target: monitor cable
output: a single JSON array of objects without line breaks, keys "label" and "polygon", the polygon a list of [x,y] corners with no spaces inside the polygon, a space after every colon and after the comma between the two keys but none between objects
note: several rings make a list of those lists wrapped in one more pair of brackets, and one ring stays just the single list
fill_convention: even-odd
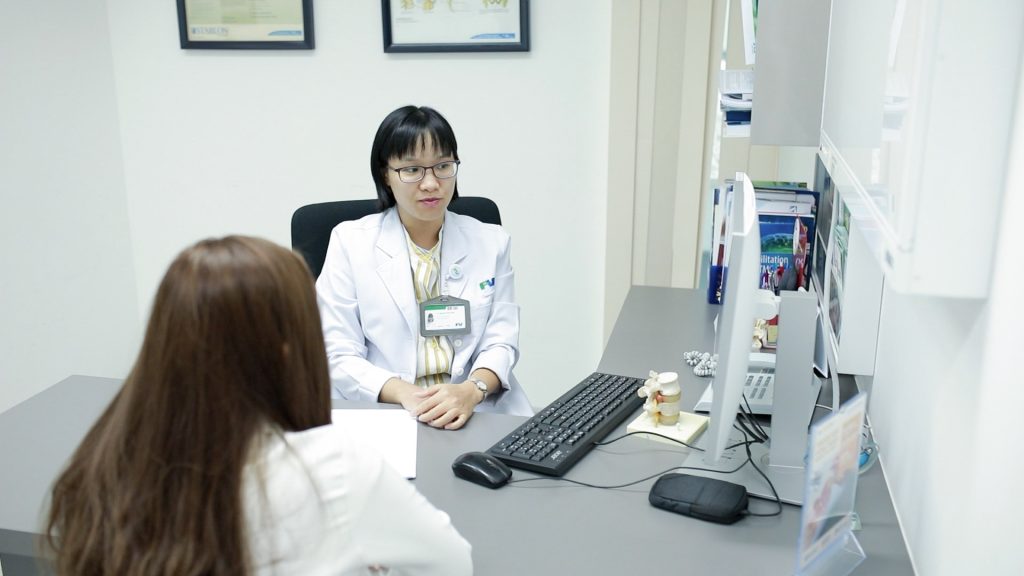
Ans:
[{"label": "monitor cable", "polygon": [[746,421],[747,425],[743,428],[750,433],[749,436],[752,436],[763,443],[769,441],[769,435],[765,429],[759,423],[752,410],[745,393],[742,398],[744,403],[740,405],[738,422]]},{"label": "monitor cable", "polygon": [[[634,486],[672,472],[682,470],[689,470],[730,474],[737,472],[744,466],[749,463],[766,482],[772,492],[777,509],[770,513],[758,513],[747,510],[744,515],[755,517],[771,517],[780,515],[782,511],[782,502],[772,482],[754,461],[750,445],[764,443],[768,441],[768,435],[752,415],[748,401],[744,395],[745,407],[741,406],[740,414],[744,416],[736,421],[733,426],[744,435],[744,440],[727,446],[726,451],[743,445],[747,458],[732,470],[719,470],[689,466],[675,466],[633,481],[611,485],[602,485],[589,483],[565,477],[553,477],[543,476],[511,480],[507,484],[518,484],[546,480],[566,483],[597,489],[619,489]],[[705,450],[672,437],[652,432],[638,431],[626,433],[606,441],[592,442],[595,447],[611,445],[627,437],[641,434],[663,438],[695,451]]]},{"label": "monitor cable", "polygon": [[507,484],[512,484],[545,480],[552,481],[561,481],[592,488],[603,489],[616,489],[628,487],[656,478],[673,471],[682,470],[692,470],[710,472],[717,472],[725,474],[734,473],[747,464],[746,460],[731,470],[722,471],[705,468],[688,466],[675,466],[637,480],[615,485],[597,485],[575,480],[565,477],[550,477],[544,476],[514,480],[510,480]]},{"label": "monitor cable", "polygon": [[774,512],[768,513],[756,513],[748,510],[744,515],[756,517],[771,517],[781,515],[783,509],[781,500],[773,484],[766,474],[760,469],[754,461],[752,453],[749,445],[755,443],[760,443],[755,440],[751,440],[744,431],[744,436],[748,441],[742,443],[746,452],[747,458],[744,464],[749,463],[754,469],[767,483],[773,495],[777,508]]}]

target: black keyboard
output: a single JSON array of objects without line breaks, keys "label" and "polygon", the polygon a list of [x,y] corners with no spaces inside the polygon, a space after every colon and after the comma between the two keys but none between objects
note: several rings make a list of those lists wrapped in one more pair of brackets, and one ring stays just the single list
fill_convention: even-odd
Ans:
[{"label": "black keyboard", "polygon": [[510,466],[554,476],[561,476],[593,448],[593,442],[598,441],[636,411],[644,401],[637,394],[637,389],[643,385],[643,379],[599,373],[594,373],[531,418],[493,446],[488,451]]}]

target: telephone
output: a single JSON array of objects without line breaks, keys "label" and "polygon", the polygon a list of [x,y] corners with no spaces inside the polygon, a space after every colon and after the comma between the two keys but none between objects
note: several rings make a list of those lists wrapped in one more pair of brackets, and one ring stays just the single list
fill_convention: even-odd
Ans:
[{"label": "telephone", "polygon": [[[773,391],[774,385],[775,353],[757,352],[751,352],[749,357],[748,378],[744,391],[753,414],[770,415],[772,411]],[[709,383],[695,406],[694,411],[699,412],[709,412],[713,399],[713,386]]]},{"label": "telephone", "polygon": [[748,370],[770,369],[774,370],[776,353],[750,352],[749,365]]}]

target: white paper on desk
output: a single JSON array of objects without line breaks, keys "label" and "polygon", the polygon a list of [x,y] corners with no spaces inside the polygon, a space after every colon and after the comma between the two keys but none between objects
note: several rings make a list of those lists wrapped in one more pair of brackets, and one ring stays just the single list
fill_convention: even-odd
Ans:
[{"label": "white paper on desk", "polygon": [[359,443],[372,447],[380,453],[383,459],[399,474],[409,479],[416,478],[417,432],[418,423],[406,410],[350,409],[333,409],[332,414],[332,422],[343,429]]}]

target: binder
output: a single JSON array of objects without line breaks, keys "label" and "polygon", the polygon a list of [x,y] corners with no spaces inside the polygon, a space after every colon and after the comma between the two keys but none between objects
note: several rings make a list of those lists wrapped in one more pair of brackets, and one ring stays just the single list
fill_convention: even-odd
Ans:
[{"label": "binder", "polygon": [[726,272],[725,265],[727,261],[729,240],[731,236],[731,225],[730,218],[733,193],[733,181],[726,181],[723,187],[714,189],[712,228],[711,257],[709,278],[707,294],[707,301],[712,304],[721,304]]}]

